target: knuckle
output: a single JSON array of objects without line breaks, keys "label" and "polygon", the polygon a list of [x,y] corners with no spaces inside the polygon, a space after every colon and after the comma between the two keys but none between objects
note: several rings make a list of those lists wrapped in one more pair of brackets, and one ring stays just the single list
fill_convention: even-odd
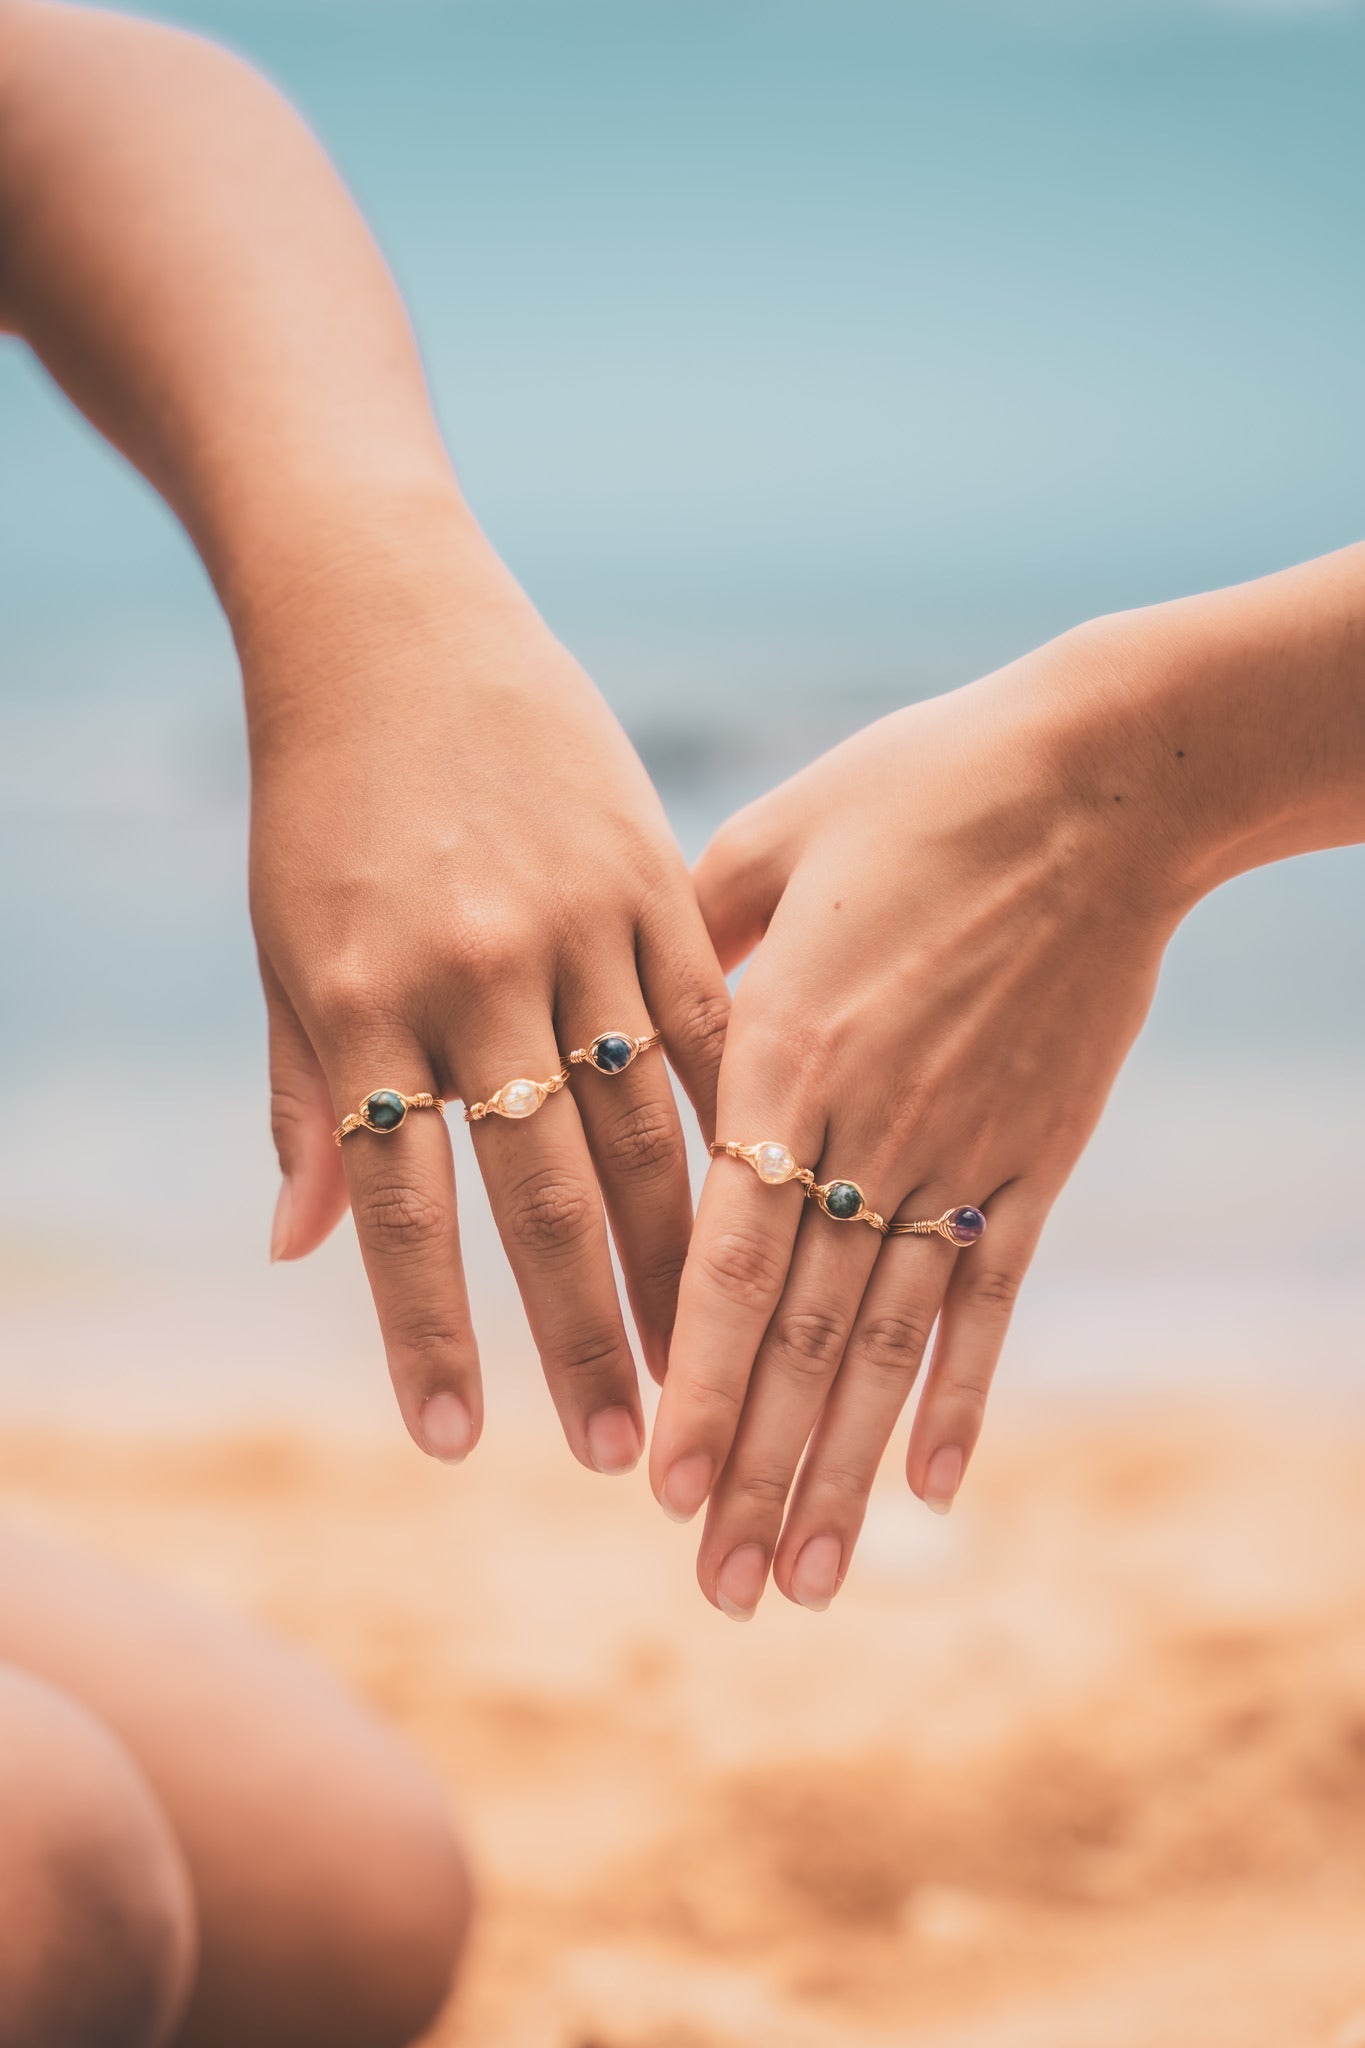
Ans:
[{"label": "knuckle", "polygon": [[380,1180],[363,1189],[352,1202],[358,1229],[370,1248],[389,1255],[409,1255],[435,1246],[444,1238],[447,1226],[447,1206],[435,1192],[411,1181]]},{"label": "knuckle", "polygon": [[624,1338],[617,1328],[598,1326],[585,1329],[555,1346],[547,1362],[556,1373],[572,1378],[593,1379],[615,1372],[624,1362]]},{"label": "knuckle", "polygon": [[688,1400],[694,1408],[704,1414],[715,1414],[728,1419],[736,1418],[742,1410],[746,1389],[745,1384],[733,1385],[714,1377],[693,1374],[688,1378],[686,1391]]},{"label": "knuckle", "polygon": [[277,1077],[272,1084],[270,1109],[271,1129],[277,1149],[283,1153],[313,1124],[319,1121],[319,1098],[303,1089],[287,1078]]},{"label": "knuckle", "polygon": [[671,1299],[676,1298],[686,1261],[686,1251],[682,1250],[662,1252],[640,1264],[637,1269],[640,1282],[651,1294]]},{"label": "knuckle", "polygon": [[311,993],[311,1007],[325,1022],[327,1033],[334,1043],[354,1035],[358,1028],[368,1025],[383,1008],[381,987],[371,968],[361,961],[342,956],[331,961],[321,973]]},{"label": "knuckle", "polygon": [[617,1118],[611,1130],[609,1142],[613,1162],[627,1174],[649,1180],[679,1175],[685,1170],[685,1149],[680,1126],[671,1106],[653,1101],[634,1104]]},{"label": "knuckle", "polygon": [[525,982],[528,961],[534,953],[534,944],[529,935],[520,931],[505,917],[468,919],[455,938],[453,949],[453,965],[459,981],[481,994],[496,994],[508,987]]},{"label": "knuckle", "polygon": [[942,1391],[951,1398],[955,1406],[975,1416],[984,1410],[990,1386],[990,1372],[949,1368],[943,1376]]},{"label": "knuckle", "polygon": [[757,1236],[741,1230],[729,1229],[701,1249],[699,1256],[702,1275],[712,1288],[734,1306],[745,1309],[767,1309],[777,1300],[785,1275],[787,1260],[776,1248]]},{"label": "knuckle", "polygon": [[847,1326],[841,1319],[825,1311],[805,1309],[788,1311],[779,1318],[774,1333],[776,1349],[793,1375],[824,1380],[831,1376],[839,1364],[847,1339]]},{"label": "knuckle", "polygon": [[707,991],[697,992],[691,999],[681,1027],[683,1040],[691,1049],[694,1056],[709,1065],[718,1065],[724,1049],[730,1017],[730,1001],[725,991]]},{"label": "knuckle", "polygon": [[470,1325],[457,1319],[433,1315],[402,1322],[389,1338],[389,1348],[405,1362],[419,1367],[427,1364],[438,1365],[463,1352],[471,1341],[472,1331]]},{"label": "knuckle", "polygon": [[738,1478],[735,1490],[737,1495],[760,1508],[781,1513],[785,1506],[790,1489],[791,1473],[766,1469],[756,1469],[744,1473]]},{"label": "knuckle", "polygon": [[1005,1317],[1011,1312],[1018,1298],[1023,1276],[1019,1272],[996,1267],[989,1267],[973,1273],[967,1292],[968,1302],[972,1308]]},{"label": "knuckle", "polygon": [[868,1364],[878,1371],[890,1374],[912,1376],[917,1370],[930,1337],[934,1318],[928,1309],[904,1307],[894,1311],[882,1312],[870,1318],[859,1335],[859,1348]]},{"label": "knuckle", "polygon": [[568,1251],[580,1247],[593,1228],[598,1208],[586,1185],[553,1171],[530,1176],[510,1191],[505,1204],[504,1223],[512,1242],[525,1253],[541,1256]]},{"label": "knuckle", "polygon": [[821,1493],[839,1500],[864,1503],[870,1490],[870,1477],[867,1471],[846,1463],[837,1461],[821,1465],[815,1483]]}]

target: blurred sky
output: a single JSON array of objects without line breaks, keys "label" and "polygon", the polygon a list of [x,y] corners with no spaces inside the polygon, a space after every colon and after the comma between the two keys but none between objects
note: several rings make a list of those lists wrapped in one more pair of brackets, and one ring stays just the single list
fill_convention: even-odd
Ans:
[{"label": "blurred sky", "polygon": [[[194,0],[162,14],[221,34],[265,66],[304,107],[365,205],[408,295],[449,437],[471,500],[518,573],[622,711],[693,849],[726,810],[889,704],[958,683],[1084,616],[1266,571],[1365,535],[1365,9],[1332,2],[879,0]],[[259,1119],[260,1024],[242,882],[244,776],[230,647],[196,563],[164,511],[52,393],[17,344],[0,344],[0,800],[0,1056],[46,1092],[81,1074],[92,1092],[57,1166],[51,1121],[9,1123],[28,1177],[0,1203],[14,1230],[54,1231],[74,1198],[98,1235],[133,1177],[145,1215],[176,1185],[117,1120],[151,1071],[206,1077]],[[1176,941],[1154,1020],[1117,1109],[1128,1139],[1103,1135],[1054,1257],[1080,1283],[1083,1206],[1106,1245],[1140,1213],[1142,1257],[1184,1272],[1201,1231],[1228,1274],[1260,1265],[1264,1202],[1314,1193],[1334,1203],[1330,1245],[1276,1251],[1353,1285],[1360,1263],[1365,858],[1344,852],[1244,880],[1201,909]],[[142,1249],[192,1227],[193,1215],[118,1228]],[[256,1124],[241,1183],[255,1204],[266,1179]],[[1171,1193],[1186,1206],[1164,1236],[1149,1216]],[[1203,1158],[1200,1115],[1224,1148]]]}]

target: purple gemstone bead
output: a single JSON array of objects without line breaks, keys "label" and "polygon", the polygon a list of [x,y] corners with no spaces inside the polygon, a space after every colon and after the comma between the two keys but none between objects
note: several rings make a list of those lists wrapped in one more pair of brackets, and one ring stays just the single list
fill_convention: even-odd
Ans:
[{"label": "purple gemstone bead", "polygon": [[980,1210],[970,1205],[955,1208],[949,1220],[954,1242],[962,1246],[975,1244],[983,1235],[986,1227],[986,1218]]}]

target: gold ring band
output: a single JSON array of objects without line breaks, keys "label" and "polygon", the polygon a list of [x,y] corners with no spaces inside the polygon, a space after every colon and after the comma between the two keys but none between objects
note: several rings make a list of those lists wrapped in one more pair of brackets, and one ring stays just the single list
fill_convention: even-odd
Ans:
[{"label": "gold ring band", "polygon": [[554,1075],[539,1081],[520,1077],[507,1082],[485,1101],[469,1105],[464,1113],[466,1123],[471,1123],[495,1115],[514,1120],[521,1120],[534,1114],[548,1098],[563,1089],[567,1081],[567,1065],[561,1065]]},{"label": "gold ring band", "polygon": [[799,1183],[806,1198],[815,1200],[827,1216],[838,1222],[863,1222],[884,1236],[889,1231],[885,1219],[868,1205],[862,1189],[853,1181],[838,1179],[818,1183],[813,1169],[799,1166],[789,1148],[778,1140],[767,1140],[748,1145],[733,1141],[716,1141],[710,1148],[713,1155],[723,1154],[749,1164],[764,1184],[776,1186],[791,1182]]},{"label": "gold ring band", "polygon": [[987,1220],[983,1212],[974,1205],[964,1204],[951,1208],[935,1219],[921,1219],[889,1224],[887,1235],[938,1235],[961,1250],[980,1241],[986,1229]]},{"label": "gold ring band", "polygon": [[441,1098],[428,1092],[409,1095],[388,1087],[372,1091],[363,1101],[358,1110],[347,1115],[332,1135],[339,1147],[346,1136],[359,1129],[364,1129],[378,1135],[388,1135],[401,1126],[410,1110],[432,1109],[445,1116],[445,1103]]},{"label": "gold ring band", "polygon": [[603,1074],[614,1075],[624,1071],[641,1054],[662,1045],[662,1032],[656,1029],[638,1037],[622,1031],[611,1030],[598,1034],[589,1045],[570,1052],[565,1059],[565,1067],[586,1064]]},{"label": "gold ring band", "polygon": [[749,1164],[763,1183],[775,1186],[793,1182],[801,1184],[804,1196],[817,1202],[826,1215],[839,1222],[863,1222],[885,1237],[900,1235],[938,1235],[959,1249],[971,1247],[984,1235],[987,1219],[980,1209],[971,1204],[955,1205],[938,1218],[889,1223],[869,1205],[859,1184],[842,1178],[819,1183],[812,1169],[799,1166],[791,1150],[780,1141],[768,1140],[746,1145],[735,1141],[715,1141],[709,1149],[714,1156],[725,1155]]}]

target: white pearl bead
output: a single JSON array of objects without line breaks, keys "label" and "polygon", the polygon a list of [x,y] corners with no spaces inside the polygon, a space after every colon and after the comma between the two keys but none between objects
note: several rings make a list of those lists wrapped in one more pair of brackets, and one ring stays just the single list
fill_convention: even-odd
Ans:
[{"label": "white pearl bead", "polygon": [[533,1081],[526,1079],[516,1079],[506,1084],[499,1093],[500,1112],[507,1117],[521,1119],[533,1114],[540,1104],[540,1091]]},{"label": "white pearl bead", "polygon": [[762,1144],[756,1149],[755,1166],[760,1179],[769,1184],[780,1184],[790,1179],[796,1171],[796,1164],[793,1154],[785,1145],[770,1141]]}]

